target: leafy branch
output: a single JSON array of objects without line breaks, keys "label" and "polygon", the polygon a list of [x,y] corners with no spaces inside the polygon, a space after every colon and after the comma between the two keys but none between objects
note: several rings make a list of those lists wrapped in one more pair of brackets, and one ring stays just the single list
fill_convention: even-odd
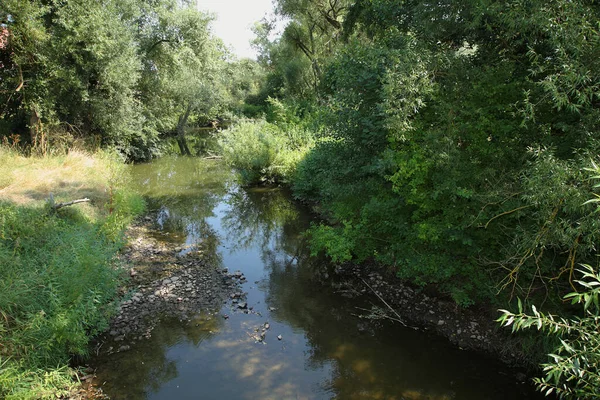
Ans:
[{"label": "leafy branch", "polygon": [[548,356],[553,360],[542,365],[545,377],[533,379],[539,390],[547,395],[555,392],[560,398],[575,399],[596,397],[600,388],[600,320],[599,294],[600,290],[600,274],[588,265],[584,265],[576,271],[582,274],[582,279],[575,282],[586,290],[570,293],[563,298],[570,300],[574,304],[582,304],[584,316],[567,319],[538,311],[534,305],[531,306],[531,314],[524,313],[520,298],[518,302],[518,312],[514,313],[507,310],[499,310],[502,314],[498,321],[505,327],[512,327],[512,331],[516,332],[534,327],[538,330],[559,337],[561,343],[556,350]]}]

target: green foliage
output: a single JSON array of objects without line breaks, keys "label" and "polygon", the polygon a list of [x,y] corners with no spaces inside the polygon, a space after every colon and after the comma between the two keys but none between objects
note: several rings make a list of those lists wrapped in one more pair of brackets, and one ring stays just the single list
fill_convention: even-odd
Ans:
[{"label": "green foliage", "polygon": [[[350,261],[352,258],[352,251],[355,246],[344,233],[336,232],[335,228],[321,224],[313,227],[310,231],[311,239],[311,255],[316,256],[322,251],[335,262],[341,262]],[[341,230],[345,231],[351,229],[351,226],[347,225]]]},{"label": "green foliage", "polygon": [[[296,197],[316,204],[332,226],[312,228],[312,245],[339,260],[373,258],[396,269],[399,276],[421,285],[432,283],[464,306],[480,300],[502,301],[502,295],[534,296],[565,291],[575,264],[593,262],[600,227],[585,202],[592,190],[581,171],[590,158],[595,158],[600,144],[595,133],[600,129],[598,55],[599,28],[594,21],[600,10],[588,1],[484,3],[468,1],[443,1],[432,4],[415,1],[374,0],[334,3],[344,9],[340,13],[319,2],[278,0],[278,12],[292,20],[280,41],[268,42],[269,23],[258,26],[257,47],[262,51],[261,60],[278,79],[270,94],[284,105],[301,101],[308,103],[293,113],[309,118],[320,138],[300,162],[291,182]],[[309,64],[299,67],[290,54],[302,52]],[[277,119],[277,109],[271,101],[269,118]],[[335,14],[341,28],[331,21],[320,20]]]},{"label": "green foliage", "polygon": [[219,141],[225,161],[240,172],[242,182],[246,184],[284,182],[289,182],[295,171],[297,165],[311,147],[313,141],[311,133],[301,128],[291,124],[281,126],[262,121],[242,121],[220,134]]},{"label": "green foliage", "polygon": [[[67,367],[72,356],[86,356],[90,339],[107,328],[109,318],[113,310],[111,303],[115,297],[120,280],[115,257],[122,244],[122,231],[135,215],[143,211],[144,203],[140,196],[124,190],[123,169],[111,155],[105,154],[97,159],[98,167],[107,166],[108,170],[97,169],[96,173],[114,174],[106,178],[109,183],[106,209],[81,211],[73,206],[53,211],[48,205],[19,205],[4,200],[0,202],[0,333],[2,340],[0,347],[0,398],[50,398],[67,391],[73,386],[72,373]],[[105,162],[99,162],[102,157],[108,158]]]},{"label": "green foliage", "polygon": [[500,310],[503,315],[497,320],[505,327],[512,326],[513,332],[534,328],[547,334],[560,337],[560,345],[549,355],[550,361],[542,365],[545,377],[534,379],[540,391],[548,395],[555,393],[561,398],[575,399],[596,398],[600,390],[600,337],[598,333],[600,326],[600,310],[598,298],[600,291],[600,275],[590,265],[584,265],[578,272],[582,274],[582,280],[575,281],[583,288],[583,292],[574,292],[566,295],[565,299],[570,299],[573,304],[581,304],[583,309],[583,317],[564,318],[540,312],[535,306],[531,306],[531,314],[524,313],[520,299],[518,306],[518,312],[514,313],[507,310]]},{"label": "green foliage", "polygon": [[0,394],[7,400],[26,400],[55,399],[59,396],[66,397],[76,388],[75,371],[67,367],[63,367],[50,369],[27,369],[12,360],[0,358]]},{"label": "green foliage", "polygon": [[241,99],[257,91],[256,81],[262,72],[255,62],[229,62],[223,44],[211,34],[209,27],[213,17],[197,10],[194,3],[165,0],[150,2],[139,0],[112,0],[104,2],[77,0],[48,2],[39,0],[23,1],[8,0],[0,12],[3,34],[7,31],[8,39],[0,48],[0,64],[6,73],[0,83],[0,99],[5,106],[0,114],[0,135],[21,134],[22,142],[45,155],[61,143],[82,139],[89,145],[115,148],[129,160],[146,160],[161,154],[159,137],[183,132],[190,118],[205,123],[239,108]]}]

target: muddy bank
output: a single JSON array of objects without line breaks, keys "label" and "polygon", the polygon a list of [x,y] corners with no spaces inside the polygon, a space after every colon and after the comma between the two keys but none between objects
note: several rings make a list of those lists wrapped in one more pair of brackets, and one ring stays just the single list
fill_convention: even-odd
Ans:
[{"label": "muddy bank", "polygon": [[[448,300],[435,295],[428,295],[425,290],[413,286],[396,277],[393,273],[387,273],[376,266],[346,264],[320,271],[320,280],[342,295],[351,298],[365,296],[373,306],[372,311],[362,310],[362,316],[367,319],[389,318],[414,329],[434,332],[446,338],[461,349],[486,353],[512,366],[529,368],[533,367],[531,356],[524,354],[520,337],[511,335],[510,330],[501,328],[494,320],[497,316],[488,310],[473,308],[465,309]],[[517,375],[520,380],[526,379],[525,375],[518,373]]]}]

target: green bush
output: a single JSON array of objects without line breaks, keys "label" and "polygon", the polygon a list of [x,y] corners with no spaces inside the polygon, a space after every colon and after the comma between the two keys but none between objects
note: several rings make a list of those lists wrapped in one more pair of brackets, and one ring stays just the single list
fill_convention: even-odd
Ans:
[{"label": "green bush", "polygon": [[285,123],[285,127],[259,120],[260,121],[242,121],[222,133],[220,137],[219,142],[223,156],[227,163],[239,172],[242,183],[248,185],[252,184],[289,182],[299,163],[313,144],[313,137],[311,133],[295,125]]}]

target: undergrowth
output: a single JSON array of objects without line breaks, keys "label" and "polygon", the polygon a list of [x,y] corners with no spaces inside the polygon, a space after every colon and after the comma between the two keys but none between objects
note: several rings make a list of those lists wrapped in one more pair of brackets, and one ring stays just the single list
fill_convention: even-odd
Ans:
[{"label": "undergrowth", "polygon": [[[60,157],[26,158],[0,148],[1,174],[5,179],[0,191],[0,338],[0,398],[15,399],[54,398],[65,395],[75,386],[74,371],[68,366],[73,356],[86,357],[90,339],[106,328],[113,308],[111,304],[119,287],[120,276],[115,257],[123,242],[122,232],[132,218],[143,211],[144,203],[140,196],[128,191],[124,166],[115,156],[104,152],[91,157],[82,153],[67,154]],[[49,193],[56,194],[55,202],[73,200],[85,194],[92,202],[54,210],[48,198]]]}]

